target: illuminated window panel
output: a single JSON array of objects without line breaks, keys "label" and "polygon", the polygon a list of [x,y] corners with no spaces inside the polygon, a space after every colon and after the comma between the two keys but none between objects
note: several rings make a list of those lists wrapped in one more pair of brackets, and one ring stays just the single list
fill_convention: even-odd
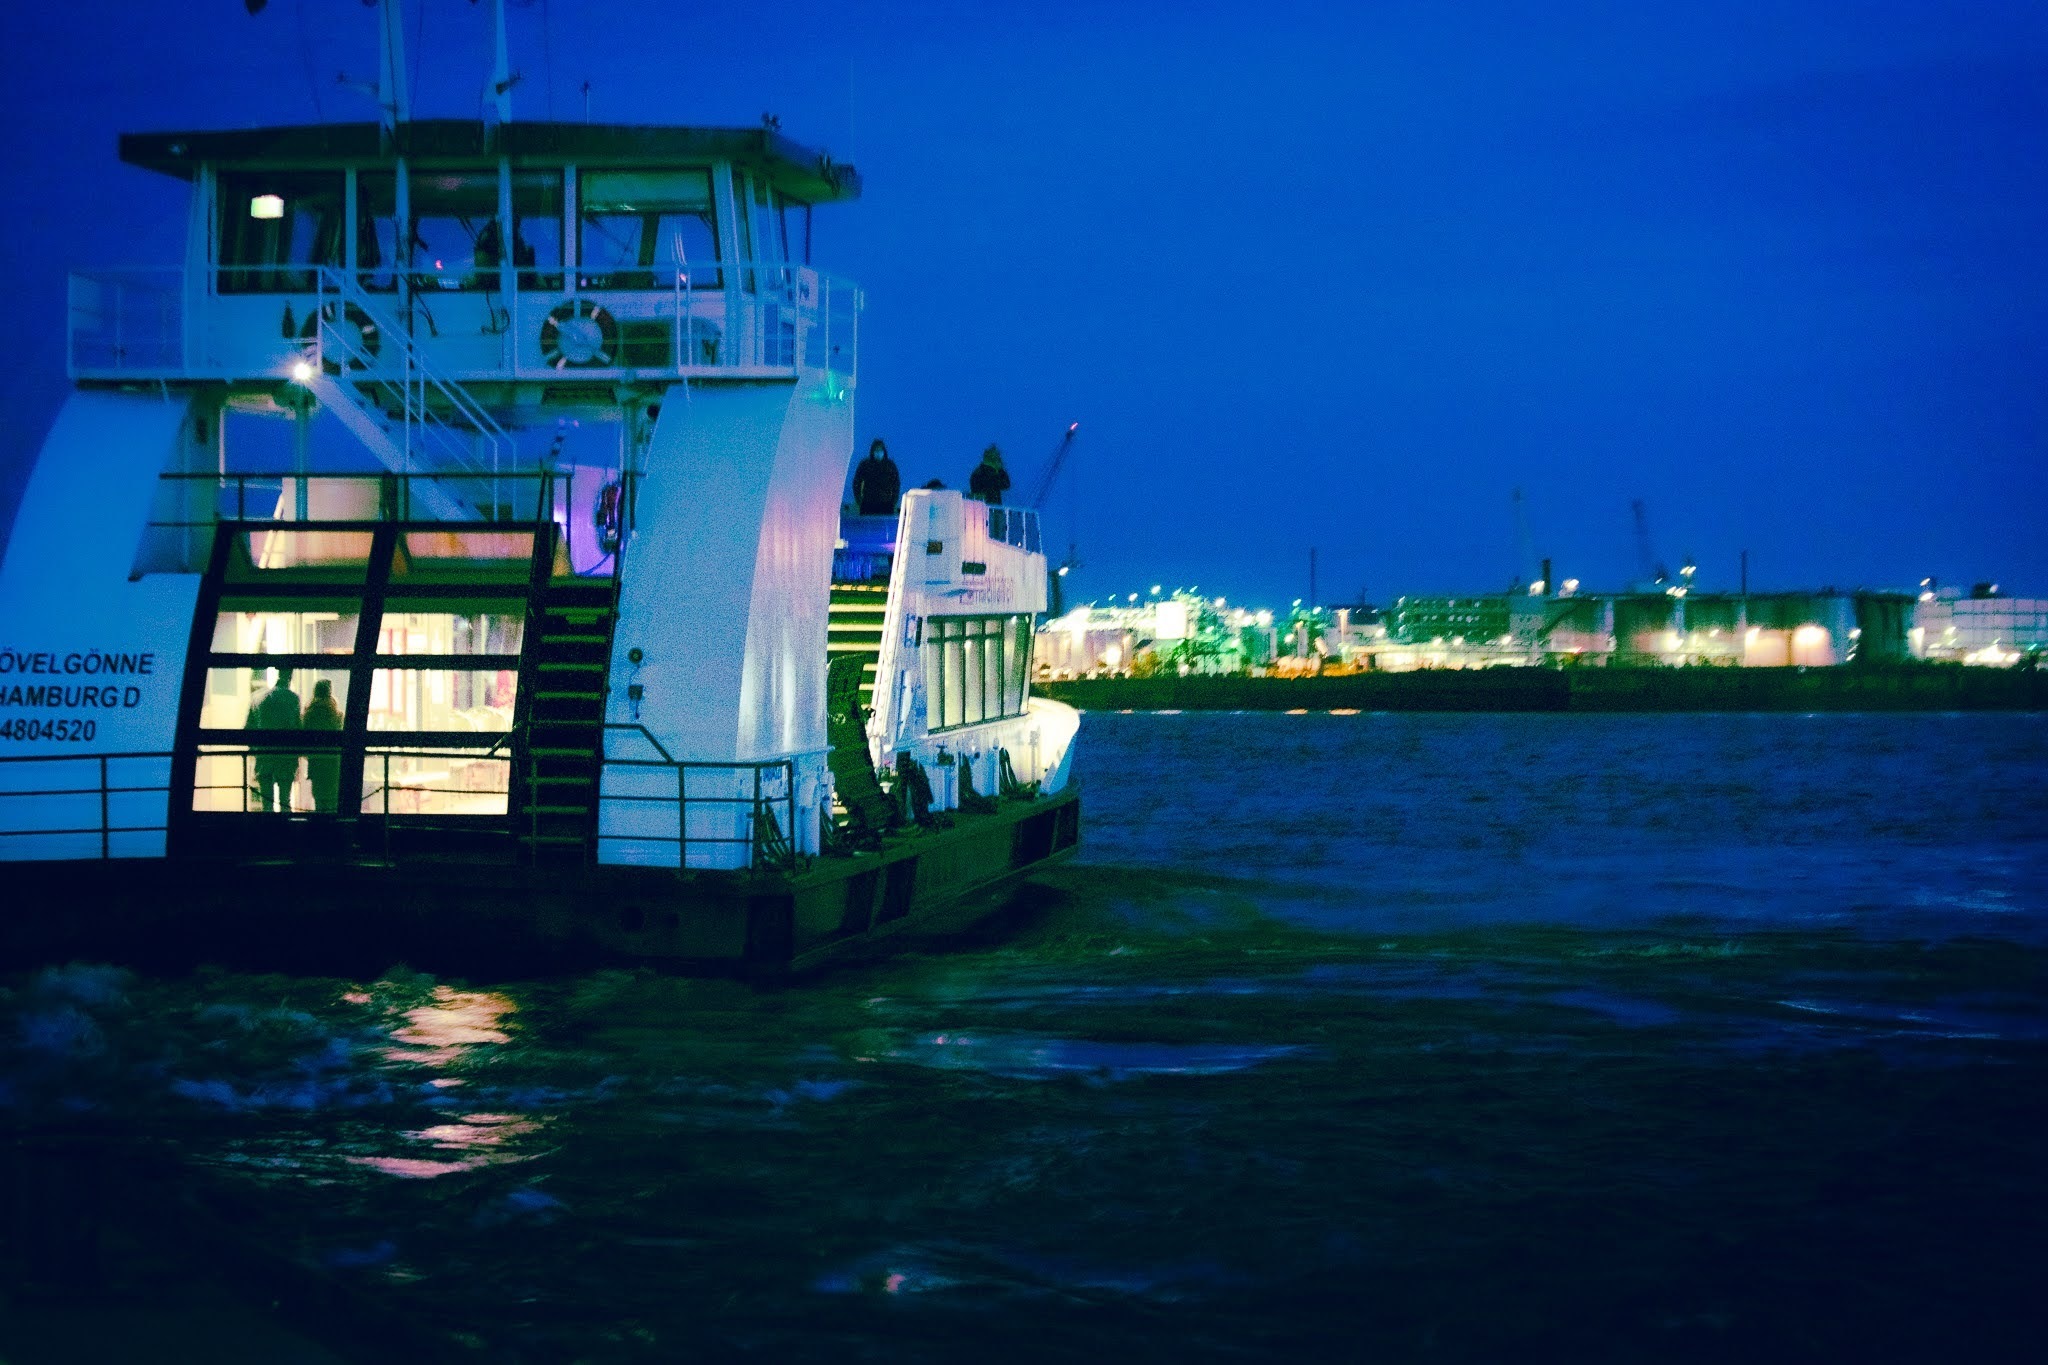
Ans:
[{"label": "illuminated window panel", "polygon": [[393,580],[402,582],[409,578],[457,577],[467,580],[477,578],[503,582],[524,582],[530,575],[535,541],[532,531],[465,530],[461,531],[408,531],[402,536],[392,567]]},{"label": "illuminated window panel", "polygon": [[372,552],[373,535],[370,531],[300,530],[275,529],[244,532],[242,552],[232,563],[229,578],[246,581],[279,572],[299,571],[299,575],[353,582],[362,581]]},{"label": "illuminated window panel", "polygon": [[339,732],[346,709],[349,675],[345,670],[277,667],[209,667],[199,721],[202,730],[306,730]]},{"label": "illuminated window panel", "polygon": [[1025,673],[1030,659],[1028,619],[1021,617],[928,618],[923,641],[928,711],[934,729],[943,729],[1022,714],[1025,700]]},{"label": "illuminated window panel", "polygon": [[511,730],[518,682],[517,670],[379,669],[372,674],[367,726],[371,732],[452,732],[503,733]]},{"label": "illuminated window panel", "polygon": [[403,612],[388,610],[383,614],[376,652],[388,655],[484,655],[517,656],[523,645],[524,614],[509,604],[498,610],[457,612]]},{"label": "illuminated window panel", "polygon": [[396,750],[372,748],[364,754],[361,812],[367,815],[414,816],[504,816],[508,811],[510,759],[469,750]]},{"label": "illuminated window panel", "polygon": [[220,610],[210,647],[214,653],[294,655],[313,654],[347,654],[353,652],[359,624],[359,616],[352,603],[347,610]]}]

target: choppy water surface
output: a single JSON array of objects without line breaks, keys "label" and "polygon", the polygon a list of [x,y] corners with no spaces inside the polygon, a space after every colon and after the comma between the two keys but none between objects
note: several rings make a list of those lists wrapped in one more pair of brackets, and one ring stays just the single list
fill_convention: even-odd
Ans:
[{"label": "choppy water surface", "polygon": [[[27,1227],[50,1235],[50,1204],[95,1200],[109,1232],[93,1282],[133,1316],[191,1303],[187,1332],[246,1336],[246,1305],[300,1275],[332,1292],[287,1325],[346,1354],[523,1360],[1410,1357],[1458,1359],[2022,1358],[2041,1272],[2048,1172],[2048,720],[2033,716],[1311,716],[1089,715],[1083,727],[1087,857],[1012,904],[990,931],[780,991],[613,971],[553,982],[461,982],[396,970],[363,982],[210,973],[158,981],[88,964],[11,979],[0,1002],[0,1110],[22,1141]],[[17,1250],[15,1350],[45,1359],[57,1332],[114,1331],[52,1310],[65,1293]]]}]

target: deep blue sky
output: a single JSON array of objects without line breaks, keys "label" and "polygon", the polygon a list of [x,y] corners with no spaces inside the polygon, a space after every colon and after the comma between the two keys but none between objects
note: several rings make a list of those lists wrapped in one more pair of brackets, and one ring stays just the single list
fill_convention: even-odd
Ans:
[{"label": "deep blue sky", "polygon": [[[858,432],[886,435],[909,476],[961,482],[982,445],[1000,440],[1025,487],[1069,420],[1083,435],[1056,517],[1076,509],[1086,593],[1190,582],[1238,597],[1284,599],[1304,593],[1308,546],[1320,546],[1324,597],[1499,588],[1516,570],[1510,490],[1523,488],[1536,551],[1594,586],[1633,576],[1630,499],[1645,498],[1661,557],[1697,556],[1704,586],[1731,585],[1746,546],[1755,585],[1907,585],[1925,574],[2048,593],[2048,7],[2033,3],[1547,3],[703,4],[536,0],[512,9],[520,117],[546,116],[580,117],[585,79],[599,120],[749,124],[773,109],[790,135],[860,165],[867,198],[820,214],[820,264],[866,287]],[[8,5],[0,67],[18,130],[0,253],[14,282],[0,445],[9,498],[62,393],[62,272],[73,266],[170,262],[183,232],[182,186],[117,164],[118,131],[310,121],[374,116],[334,73],[374,74],[373,16],[353,0],[277,0],[256,20],[235,0]],[[421,116],[474,113],[484,68],[484,12],[460,0],[418,0]]]}]

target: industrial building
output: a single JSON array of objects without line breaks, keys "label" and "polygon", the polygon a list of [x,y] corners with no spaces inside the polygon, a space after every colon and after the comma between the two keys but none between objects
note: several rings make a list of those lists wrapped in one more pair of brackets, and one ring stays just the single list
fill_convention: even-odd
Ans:
[{"label": "industrial building", "polygon": [[1909,634],[1909,647],[1914,658],[2006,667],[2048,650],[2048,599],[2004,596],[1996,583],[1980,583],[1967,591],[1939,586],[1931,580],[1923,580]]},{"label": "industrial building", "polygon": [[1921,660],[2010,666],[2048,649],[2048,599],[2005,597],[1990,583],[1963,592],[1926,583],[1918,594],[1870,590],[1712,593],[1692,589],[1689,569],[1673,584],[1652,583],[1621,593],[1586,593],[1570,578],[1552,590],[1546,577],[1520,593],[1401,597],[1382,612],[1369,606],[1295,608],[1281,616],[1183,592],[1080,607],[1040,628],[1035,655],[1037,675],[1049,680],[1153,673],[1245,675],[1511,667],[1812,667]]}]

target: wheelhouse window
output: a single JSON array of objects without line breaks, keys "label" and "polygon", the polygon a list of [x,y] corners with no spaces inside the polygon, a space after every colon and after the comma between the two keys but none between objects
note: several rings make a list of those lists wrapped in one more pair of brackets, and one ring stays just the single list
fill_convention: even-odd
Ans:
[{"label": "wheelhouse window", "polygon": [[554,171],[520,171],[511,176],[511,194],[514,226],[513,263],[519,270],[518,284],[521,289],[556,291],[562,289],[564,188],[562,173]]},{"label": "wheelhouse window", "polygon": [[413,286],[416,290],[498,290],[503,247],[498,215],[498,177],[496,171],[414,171],[409,181],[413,225],[411,245]]},{"label": "wheelhouse window", "polygon": [[810,263],[810,205],[792,199],[757,178],[753,183],[753,243],[757,259],[764,262],[806,265]]},{"label": "wheelhouse window", "polygon": [[313,267],[342,265],[344,246],[344,175],[338,172],[223,172],[217,180],[218,289],[223,293],[272,292],[310,292],[317,282]]},{"label": "wheelhouse window", "polygon": [[363,289],[379,292],[395,291],[397,286],[396,270],[402,259],[397,219],[395,173],[387,171],[362,171],[357,174],[356,278]]},{"label": "wheelhouse window", "polygon": [[591,171],[579,174],[579,276],[582,287],[596,290],[669,288],[683,275],[692,288],[720,288],[717,222],[710,172],[703,170],[645,171]]}]

